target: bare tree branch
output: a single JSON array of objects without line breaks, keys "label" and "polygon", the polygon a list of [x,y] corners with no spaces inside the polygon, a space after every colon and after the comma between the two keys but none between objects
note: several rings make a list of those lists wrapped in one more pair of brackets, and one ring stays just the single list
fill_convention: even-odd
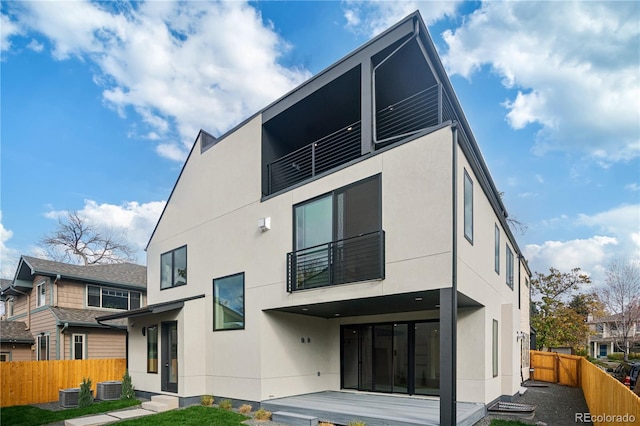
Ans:
[{"label": "bare tree branch", "polygon": [[42,238],[40,243],[54,260],[87,265],[110,263],[121,263],[133,260],[135,251],[125,240],[122,236],[119,237],[110,232],[97,229],[74,211],[68,213],[65,219],[60,219],[56,230]]}]

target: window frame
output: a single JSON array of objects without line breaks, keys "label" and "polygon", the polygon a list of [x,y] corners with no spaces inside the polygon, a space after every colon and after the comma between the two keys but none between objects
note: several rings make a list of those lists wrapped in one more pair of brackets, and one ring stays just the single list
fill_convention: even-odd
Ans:
[{"label": "window frame", "polygon": [[492,327],[492,372],[495,379],[499,374],[499,324],[497,320],[493,318]]},{"label": "window frame", "polygon": [[506,283],[513,291],[514,287],[514,255],[511,249],[508,244],[505,244],[506,250]]},{"label": "window frame", "polygon": [[[246,325],[246,314],[245,310],[246,306],[246,282],[245,271],[242,272],[228,275],[212,279],[213,310],[213,331],[245,330]],[[242,276],[242,325],[233,327],[223,327],[218,328],[216,322],[216,310],[217,306],[222,306],[217,302],[216,289],[216,282],[219,281],[232,278],[238,276]]]},{"label": "window frame", "polygon": [[[158,345],[159,342],[158,337],[158,330],[159,328],[157,324],[146,327],[147,347],[147,373],[154,374],[158,374],[158,362],[159,358]],[[155,337],[155,358],[151,358],[151,346],[153,342],[150,341],[152,335],[156,336]],[[151,361],[155,359],[155,367],[151,369]]]},{"label": "window frame", "polygon": [[[70,360],[84,360],[88,359],[87,346],[87,335],[79,333],[73,333],[71,336],[71,343]],[[81,357],[77,359],[76,344],[76,337],[80,337],[82,341],[81,343],[82,349]]]},{"label": "window frame", "polygon": [[[463,186],[463,229],[465,238],[473,245],[474,222],[473,218],[474,214],[474,210],[473,181],[465,167],[464,171]],[[469,207],[467,204],[467,195],[469,195]],[[468,181],[469,187],[466,185]]]},{"label": "window frame", "polygon": [[[36,286],[36,308],[41,307],[46,305],[46,285],[47,281],[45,280]],[[41,291],[42,288],[42,293]]]},{"label": "window frame", "polygon": [[11,351],[1,351],[0,354],[0,362],[11,362],[12,358],[12,356]]},{"label": "window frame", "polygon": [[[38,361],[48,361],[50,358],[50,343],[48,334],[38,334],[36,337],[36,357]],[[42,344],[41,341],[44,339],[46,349],[45,354],[45,359],[42,358],[42,352],[41,348]]]},{"label": "window frame", "polygon": [[[169,289],[183,286],[188,284],[188,257],[187,244],[181,246],[163,253],[160,256],[160,291]],[[184,248],[185,254],[184,256],[185,260],[185,279],[183,283],[175,283],[175,253]],[[163,263],[162,258],[170,253],[171,257],[171,279],[170,285],[163,287]]]},{"label": "window frame", "polygon": [[[142,305],[142,292],[140,291],[123,289],[112,287],[89,284],[87,284],[86,289],[86,297],[85,301],[88,308],[108,309],[112,310],[123,311],[135,309],[139,309]],[[104,306],[103,297],[103,290],[112,290],[127,293],[127,308],[112,308]],[[89,301],[89,289],[92,287],[98,289],[99,306],[91,305]],[[140,306],[137,308],[132,308],[131,305],[132,293],[139,293]]]},{"label": "window frame", "polygon": [[501,235],[500,230],[497,224],[495,224],[494,237],[495,240],[494,245],[494,269],[497,274],[500,275],[500,241],[500,237]]}]

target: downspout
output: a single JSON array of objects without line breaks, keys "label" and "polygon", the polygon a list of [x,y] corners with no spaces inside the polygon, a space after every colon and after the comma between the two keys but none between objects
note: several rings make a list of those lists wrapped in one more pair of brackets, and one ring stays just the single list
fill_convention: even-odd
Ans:
[{"label": "downspout", "polygon": [[[64,359],[65,350],[64,346],[65,342],[64,334],[66,330],[67,330],[69,326],[69,322],[65,322],[62,327],[58,332],[57,339],[57,359],[63,359]],[[60,354],[62,354],[62,358],[60,356]]]},{"label": "downspout", "polygon": [[57,274],[55,279],[53,282],[52,301],[52,306],[57,307],[58,305],[58,293],[57,282],[61,279],[61,275]]},{"label": "downspout", "polygon": [[[457,159],[458,135],[457,122],[452,123],[452,185],[451,189],[452,195],[452,254],[451,289],[444,288],[440,290],[440,318],[445,320],[441,323],[440,346],[441,386],[440,403],[440,425],[457,425],[456,401],[457,397],[456,383],[457,379],[457,242],[458,238],[457,223]],[[450,317],[441,318],[443,307],[445,314]],[[451,339],[445,339],[443,345],[443,338],[449,335]]]},{"label": "downspout", "polygon": [[[521,299],[521,266],[522,256],[519,252],[517,258],[518,260],[518,308],[520,312],[519,318],[521,322],[521,319],[522,302]],[[520,331],[517,335],[520,336],[520,366],[521,386],[524,382],[523,369],[522,359],[523,361],[523,347],[522,340],[524,337],[523,330],[520,330],[521,326],[521,323],[517,326]]]}]

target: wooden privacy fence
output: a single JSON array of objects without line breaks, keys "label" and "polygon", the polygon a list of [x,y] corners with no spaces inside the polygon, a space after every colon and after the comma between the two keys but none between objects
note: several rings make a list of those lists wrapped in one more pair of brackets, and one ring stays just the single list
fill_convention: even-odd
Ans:
[{"label": "wooden privacy fence", "polygon": [[52,402],[59,400],[59,389],[78,388],[83,378],[90,378],[95,395],[96,383],[104,381],[121,380],[125,373],[126,365],[126,359],[92,359],[88,360],[66,360],[7,362],[0,363],[0,407]]},{"label": "wooden privacy fence", "polygon": [[633,425],[640,424],[640,398],[620,382],[585,358],[548,352],[531,351],[531,366],[534,370],[532,378],[536,380],[557,383],[582,388],[592,421],[594,425]]}]

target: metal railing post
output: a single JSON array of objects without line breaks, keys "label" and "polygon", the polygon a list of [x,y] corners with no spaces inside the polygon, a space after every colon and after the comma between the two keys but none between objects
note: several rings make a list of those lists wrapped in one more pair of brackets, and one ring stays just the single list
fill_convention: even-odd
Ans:
[{"label": "metal railing post", "polygon": [[312,177],[315,176],[315,169],[316,165],[315,154],[315,150],[316,144],[315,142],[311,144],[311,165]]}]

